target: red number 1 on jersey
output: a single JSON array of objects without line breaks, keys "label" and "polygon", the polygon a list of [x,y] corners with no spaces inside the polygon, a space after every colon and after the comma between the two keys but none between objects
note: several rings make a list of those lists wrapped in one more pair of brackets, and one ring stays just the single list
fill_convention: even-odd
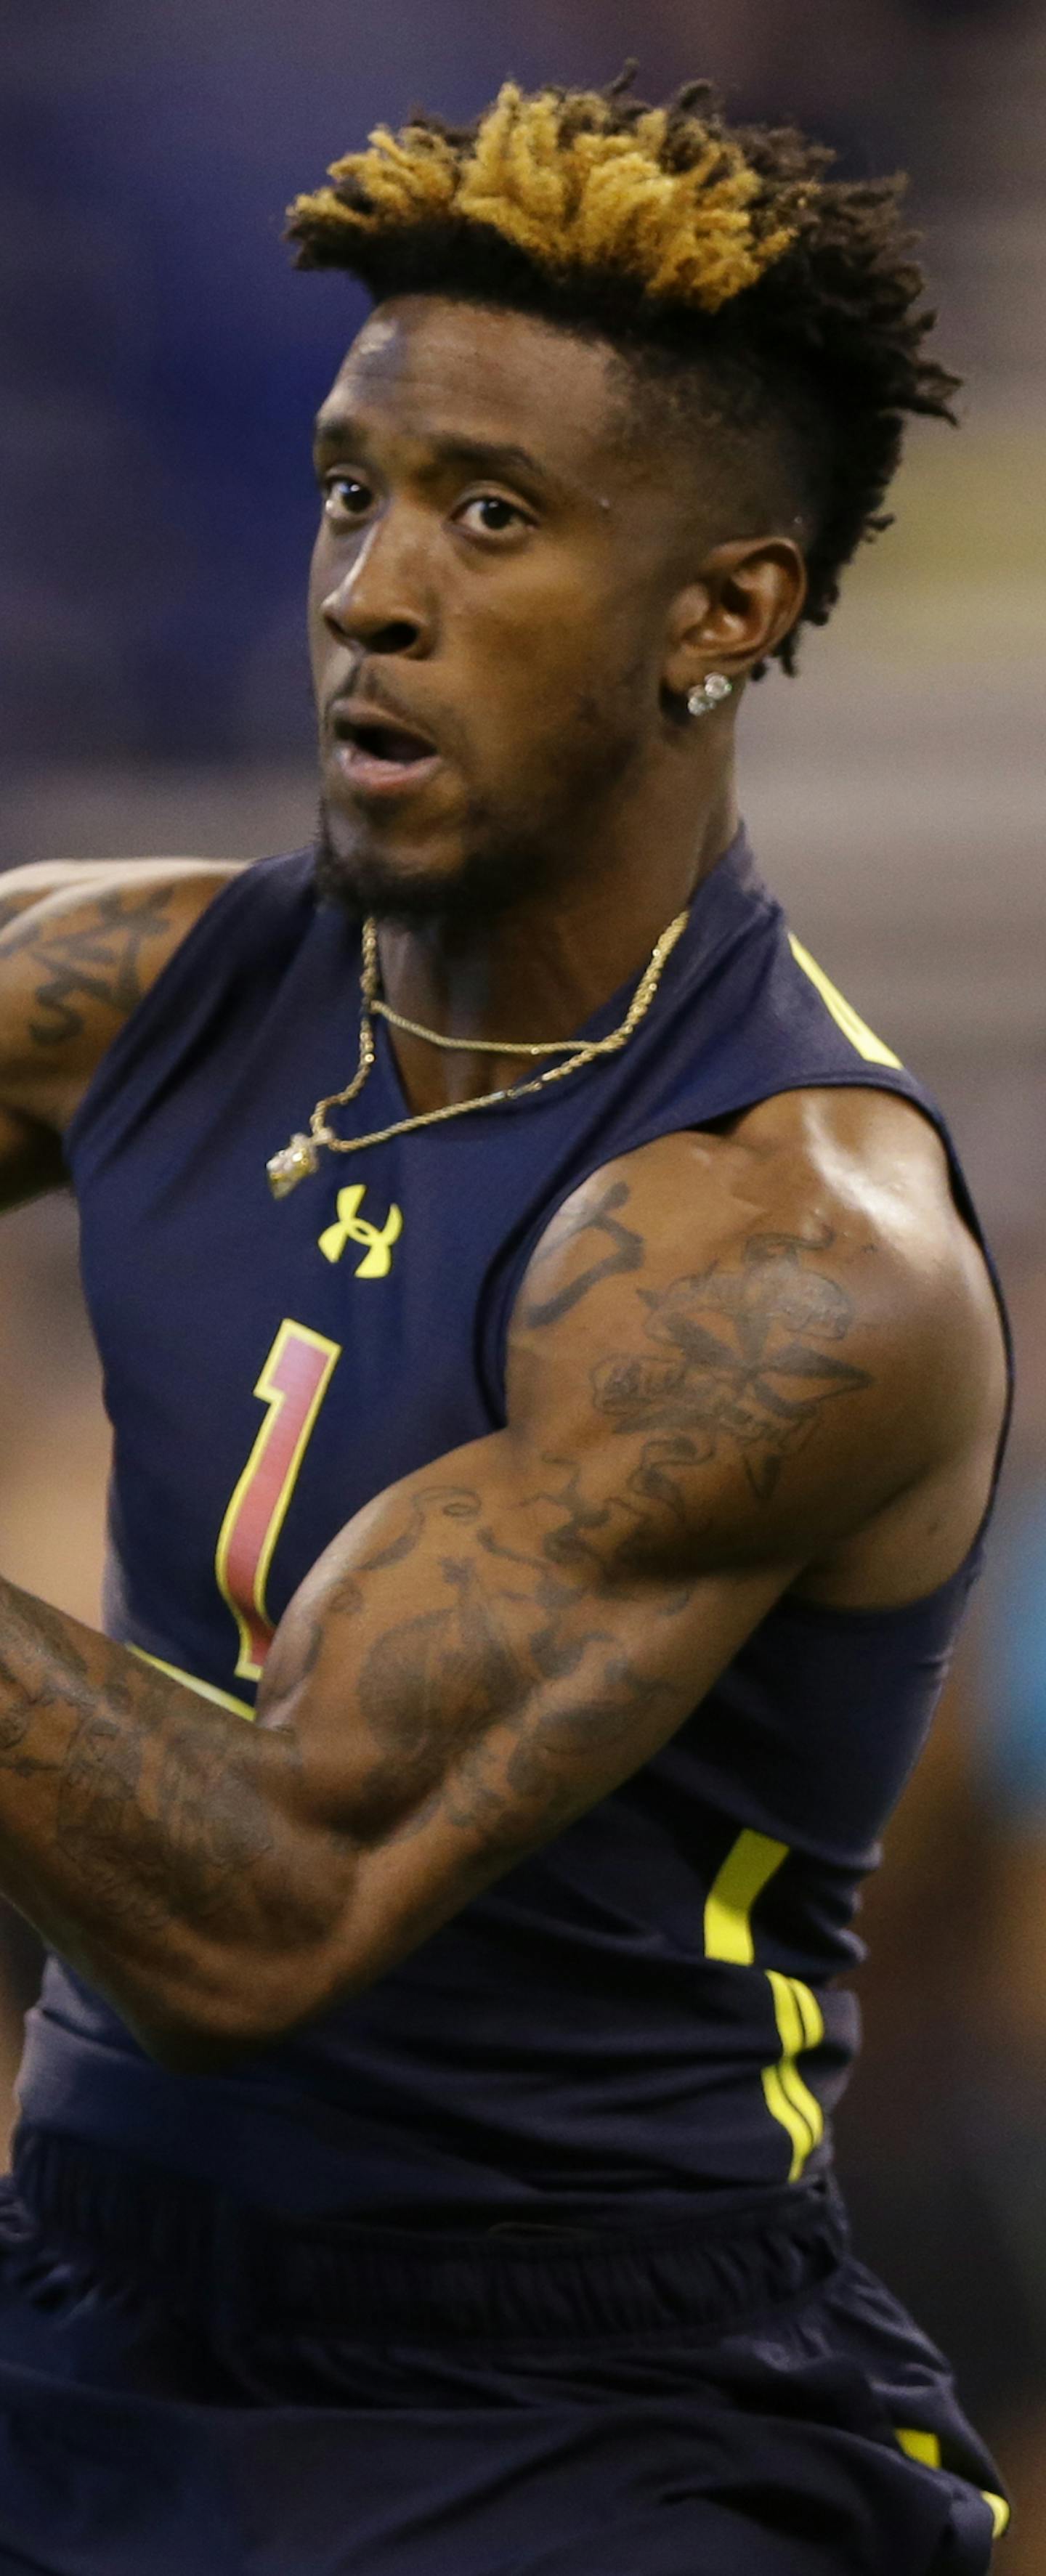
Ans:
[{"label": "red number 1 on jersey", "polygon": [[314,1425],[342,1346],[293,1320],[282,1321],[254,1390],[269,1408],[224,1517],[215,1555],[218,1587],[236,1621],[240,1639],[236,1675],[258,1679],[274,1632],[265,1604],[266,1583],[272,1557]]}]

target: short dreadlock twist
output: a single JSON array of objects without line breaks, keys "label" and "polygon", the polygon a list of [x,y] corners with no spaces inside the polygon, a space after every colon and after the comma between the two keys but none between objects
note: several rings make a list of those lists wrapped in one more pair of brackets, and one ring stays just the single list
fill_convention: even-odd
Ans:
[{"label": "short dreadlock twist", "polygon": [[[829,177],[836,156],[791,128],[728,127],[709,83],[690,83],[667,106],[652,108],[631,96],[632,66],[604,93],[547,89],[528,97],[510,82],[474,124],[458,130],[419,110],[398,136],[379,126],[366,149],[332,164],[329,185],[294,201],[287,224],[301,267],[341,267],[358,277],[376,298],[421,291],[526,311],[608,340],[640,370],[668,382],[696,422],[695,375],[712,383],[743,436],[783,440],[809,528],[807,621],[824,624],[838,595],[840,574],[860,543],[889,524],[880,507],[901,455],[906,413],[950,419],[958,380],[923,351],[935,317],[924,308],[925,282],[901,213],[903,178],[850,183]],[[786,668],[794,670],[794,634],[777,649]]]}]

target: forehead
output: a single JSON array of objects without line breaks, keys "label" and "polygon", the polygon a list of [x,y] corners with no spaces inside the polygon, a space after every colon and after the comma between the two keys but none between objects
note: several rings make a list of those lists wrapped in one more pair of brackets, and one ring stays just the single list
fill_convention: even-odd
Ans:
[{"label": "forehead", "polygon": [[423,442],[459,438],[524,448],[566,482],[598,461],[606,469],[620,455],[626,406],[620,368],[606,344],[587,340],[531,316],[421,295],[389,300],[370,317],[350,349],[320,414],[320,426],[344,413],[379,434],[383,430]]}]

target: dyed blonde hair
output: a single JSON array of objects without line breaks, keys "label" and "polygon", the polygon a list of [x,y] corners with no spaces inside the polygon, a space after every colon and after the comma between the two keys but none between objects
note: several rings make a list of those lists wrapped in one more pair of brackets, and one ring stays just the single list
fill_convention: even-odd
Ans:
[{"label": "dyed blonde hair", "polygon": [[484,226],[546,273],[616,275],[635,281],[648,297],[714,313],[753,284],[794,244],[812,187],[796,185],[777,203],[738,139],[681,106],[645,108],[624,119],[616,94],[544,90],[530,98],[508,82],[474,128],[457,136],[428,121],[411,122],[398,134],[378,126],[365,149],[332,164],[329,185],[294,201],[288,227],[311,261],[351,262],[353,249],[375,234],[404,234],[434,222]]}]

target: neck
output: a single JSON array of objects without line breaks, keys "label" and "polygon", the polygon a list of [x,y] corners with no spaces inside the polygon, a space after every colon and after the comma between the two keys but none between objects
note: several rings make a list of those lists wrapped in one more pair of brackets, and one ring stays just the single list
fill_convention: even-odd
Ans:
[{"label": "neck", "polygon": [[[696,822],[692,811],[674,835],[659,834],[655,818],[648,817],[642,845],[602,851],[594,862],[493,919],[460,920],[436,915],[423,922],[381,924],[379,947],[384,995],[396,1011],[441,1035],[532,1042],[570,1037],[625,983],[640,973],[667,923],[684,908],[736,834],[737,812],[732,772]],[[423,1111],[482,1096],[536,1070],[518,1055],[447,1054],[399,1031],[389,1029],[410,1109]]]}]

